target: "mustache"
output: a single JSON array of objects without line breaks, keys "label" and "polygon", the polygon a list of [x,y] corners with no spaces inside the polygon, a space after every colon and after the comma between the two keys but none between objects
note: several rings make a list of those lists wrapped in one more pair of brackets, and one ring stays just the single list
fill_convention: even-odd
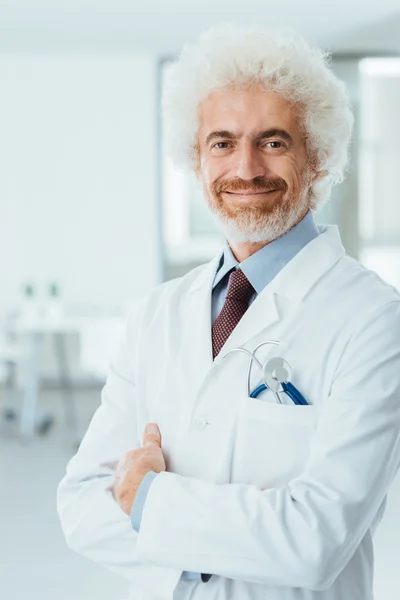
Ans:
[{"label": "mustache", "polygon": [[215,182],[211,185],[211,190],[215,195],[219,195],[220,193],[228,191],[234,192],[238,190],[264,191],[281,190],[287,190],[287,184],[282,178],[268,179],[262,176],[258,176],[250,180],[245,180],[238,178],[219,180]]}]

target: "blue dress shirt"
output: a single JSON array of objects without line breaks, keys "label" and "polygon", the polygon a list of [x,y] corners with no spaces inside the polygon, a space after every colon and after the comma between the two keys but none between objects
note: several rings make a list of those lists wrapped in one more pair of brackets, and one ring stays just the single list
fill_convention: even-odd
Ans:
[{"label": "blue dress shirt", "polygon": [[[240,267],[255,290],[249,304],[251,304],[257,296],[274,278],[287,263],[305,246],[319,234],[310,210],[298,224],[282,236],[268,244],[240,263],[236,260],[227,242],[224,248],[213,284],[212,295],[212,325],[223,307],[227,291],[230,271]],[[154,472],[148,472],[142,480],[135,497],[131,513],[131,520],[133,529],[139,531],[143,511],[146,499],[151,483],[158,474]],[[201,574],[183,570],[182,579],[194,581],[202,581]]]}]

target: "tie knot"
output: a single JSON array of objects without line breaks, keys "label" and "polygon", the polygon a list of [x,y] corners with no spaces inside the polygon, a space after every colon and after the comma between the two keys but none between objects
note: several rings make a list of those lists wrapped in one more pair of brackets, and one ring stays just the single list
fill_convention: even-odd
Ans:
[{"label": "tie knot", "polygon": [[243,302],[247,304],[255,291],[253,287],[241,269],[237,269],[230,274],[228,288],[226,296],[226,299],[235,300],[233,301]]}]

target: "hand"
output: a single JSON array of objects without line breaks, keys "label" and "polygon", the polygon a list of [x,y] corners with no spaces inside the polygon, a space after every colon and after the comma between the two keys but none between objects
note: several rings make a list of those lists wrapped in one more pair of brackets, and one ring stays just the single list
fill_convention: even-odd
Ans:
[{"label": "hand", "polygon": [[153,471],[158,473],[166,470],[166,466],[163,454],[161,448],[161,433],[156,423],[148,423],[143,434],[143,441],[142,448],[129,451],[119,462],[116,470],[113,490],[114,498],[125,513],[130,515],[136,494],[142,480],[149,471]]}]

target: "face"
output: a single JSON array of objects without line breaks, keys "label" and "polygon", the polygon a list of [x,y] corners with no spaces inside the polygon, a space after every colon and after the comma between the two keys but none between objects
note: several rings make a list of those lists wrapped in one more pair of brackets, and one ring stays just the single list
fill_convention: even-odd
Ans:
[{"label": "face", "polygon": [[305,143],[300,130],[300,117],[298,108],[275,92],[268,92],[258,88],[219,91],[210,95],[199,107],[198,151],[199,159],[196,174],[201,183],[210,208],[220,223],[229,241],[244,242],[268,242],[282,235],[297,223],[306,213],[310,206],[309,191],[316,175],[308,163]]}]

